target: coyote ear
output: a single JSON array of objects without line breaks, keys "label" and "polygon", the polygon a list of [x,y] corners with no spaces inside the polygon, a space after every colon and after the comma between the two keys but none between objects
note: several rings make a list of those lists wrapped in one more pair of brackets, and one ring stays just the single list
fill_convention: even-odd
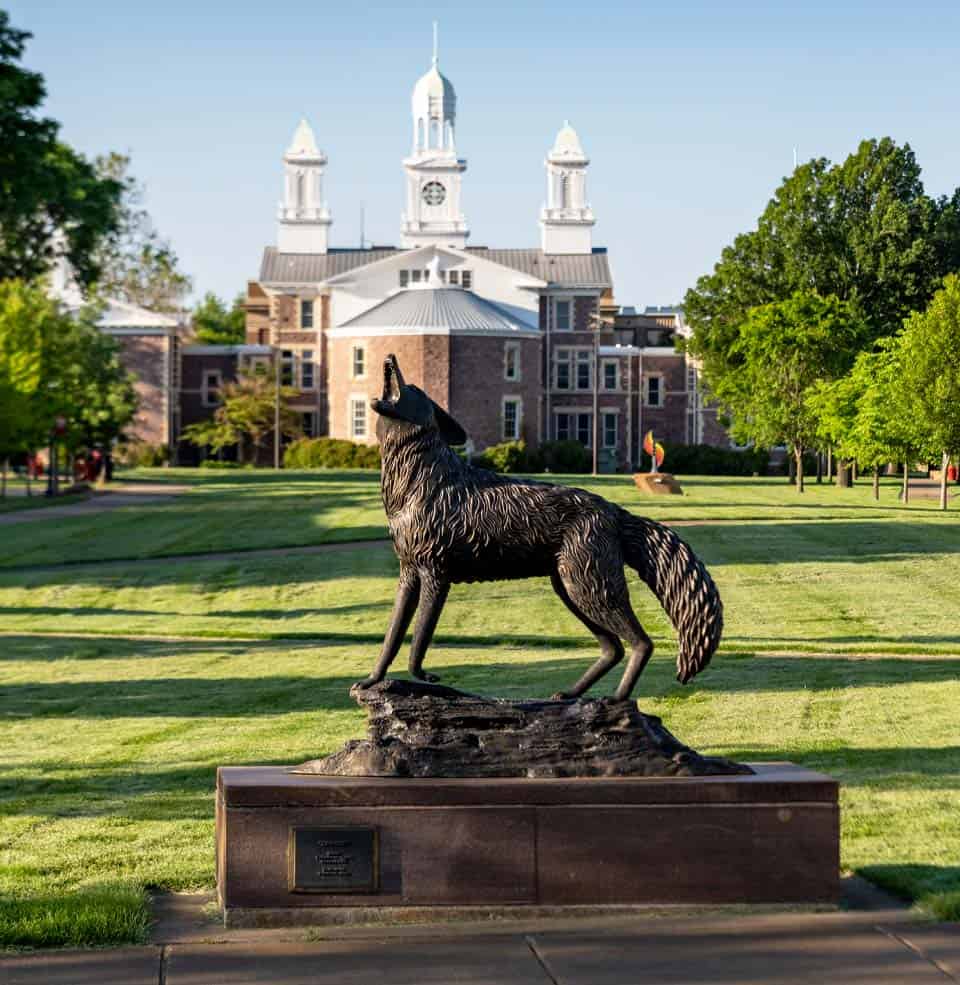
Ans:
[{"label": "coyote ear", "polygon": [[465,443],[467,439],[466,433],[460,424],[439,406],[431,400],[437,425],[441,436],[448,445],[460,445]]}]

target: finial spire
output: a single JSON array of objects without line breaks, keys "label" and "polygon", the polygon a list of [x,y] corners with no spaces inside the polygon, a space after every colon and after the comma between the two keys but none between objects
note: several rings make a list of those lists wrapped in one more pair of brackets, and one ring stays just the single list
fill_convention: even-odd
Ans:
[{"label": "finial spire", "polygon": [[438,23],[435,19],[433,22],[433,49],[432,64],[435,68],[438,64]]}]

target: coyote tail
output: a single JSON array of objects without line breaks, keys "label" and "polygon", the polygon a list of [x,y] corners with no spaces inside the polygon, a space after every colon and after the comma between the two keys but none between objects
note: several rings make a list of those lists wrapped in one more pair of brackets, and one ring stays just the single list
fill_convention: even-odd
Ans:
[{"label": "coyote tail", "polygon": [[668,528],[651,520],[640,518],[623,511],[620,524],[623,552],[626,563],[633,567],[657,597],[679,634],[679,649],[677,663],[677,679],[685,684],[707,666],[720,641],[723,624],[722,603],[716,586],[704,565],[688,545]]}]

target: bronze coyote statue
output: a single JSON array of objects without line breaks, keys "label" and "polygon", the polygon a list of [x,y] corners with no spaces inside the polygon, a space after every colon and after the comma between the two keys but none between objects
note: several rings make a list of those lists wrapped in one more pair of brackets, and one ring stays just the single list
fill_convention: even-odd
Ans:
[{"label": "bronze coyote statue", "polygon": [[405,383],[394,355],[385,360],[383,396],[373,401],[382,456],[382,496],[400,566],[398,593],[380,656],[362,688],[383,680],[418,606],[408,670],[416,679],[437,681],[421,667],[452,583],[548,576],[562,602],[599,640],[602,655],[572,687],[555,698],[577,698],[624,658],[623,639],[631,649],[616,697],[628,698],[654,647],[631,608],[623,564],[633,566],[663,605],[679,634],[678,679],[684,684],[707,665],[719,642],[722,629],[722,604],[712,579],[692,550],[667,527],[638,517],[584,490],[507,477],[467,464],[450,448],[467,440],[463,428],[417,387]]}]

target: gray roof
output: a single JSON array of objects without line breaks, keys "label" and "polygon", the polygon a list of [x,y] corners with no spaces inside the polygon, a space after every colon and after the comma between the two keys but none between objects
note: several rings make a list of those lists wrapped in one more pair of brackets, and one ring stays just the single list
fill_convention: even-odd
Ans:
[{"label": "gray roof", "polygon": [[[597,249],[589,254],[545,254],[539,249],[495,249],[484,247],[467,247],[468,253],[545,281],[553,286],[572,288],[605,288],[613,286],[606,249]],[[393,247],[377,247],[369,250],[351,249],[334,249],[325,254],[299,254],[281,253],[274,247],[265,247],[259,280],[266,283],[290,284],[319,283],[339,274],[384,259],[401,251]]]},{"label": "gray roof", "polygon": [[338,328],[447,329],[453,332],[525,332],[538,331],[536,326],[516,318],[501,307],[465,289],[457,288],[414,288],[401,291],[343,324]]},{"label": "gray roof", "polygon": [[509,267],[557,286],[603,288],[613,286],[606,249],[598,249],[589,254],[546,254],[540,249],[498,249],[482,247],[468,247],[467,251],[496,263]]},{"label": "gray roof", "polygon": [[317,283],[350,270],[384,259],[395,254],[397,250],[392,247],[377,248],[369,250],[349,249],[334,249],[325,254],[303,254],[281,253],[274,247],[265,247],[259,280],[268,283]]}]

